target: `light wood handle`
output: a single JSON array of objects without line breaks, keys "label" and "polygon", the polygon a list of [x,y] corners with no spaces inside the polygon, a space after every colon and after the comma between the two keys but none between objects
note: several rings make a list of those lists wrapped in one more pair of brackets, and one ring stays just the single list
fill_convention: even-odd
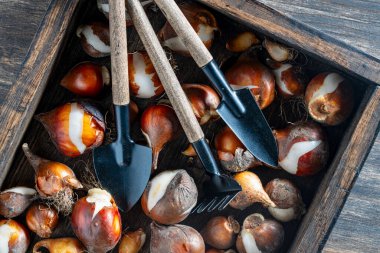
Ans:
[{"label": "light wood handle", "polygon": [[139,1],[140,0],[127,0],[128,6],[127,8],[136,29],[155,68],[172,105],[190,143],[197,141],[204,137],[203,132],[194,114],[190,104],[170,64],[164,51],[161,46],[159,41]]},{"label": "light wood handle", "polygon": [[128,65],[127,37],[126,29],[125,14],[125,0],[109,0],[110,13],[109,14],[110,34],[111,56],[112,82],[112,89],[113,103],[116,105],[125,105],[129,104],[130,99],[129,92]]},{"label": "light wood handle", "polygon": [[213,58],[212,56],[190,24],[174,0],[154,0],[166,17],[168,21],[189,51],[195,61],[199,67],[202,67],[209,63]]}]

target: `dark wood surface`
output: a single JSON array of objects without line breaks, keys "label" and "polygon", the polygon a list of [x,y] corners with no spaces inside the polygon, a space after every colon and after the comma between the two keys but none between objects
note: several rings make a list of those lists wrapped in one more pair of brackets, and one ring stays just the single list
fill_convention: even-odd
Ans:
[{"label": "dark wood surface", "polygon": [[[341,250],[351,250],[357,252],[377,252],[379,242],[375,239],[379,237],[378,223],[376,212],[380,204],[375,196],[379,196],[379,189],[376,184],[379,177],[376,170],[376,165],[380,164],[376,160],[376,146],[375,146],[366,163],[355,187],[344,208],[335,228],[329,239],[325,248],[326,252],[338,252]],[[18,64],[12,61],[12,56],[6,57],[12,54],[6,54],[1,51],[1,63],[12,62],[12,65],[6,70],[15,73],[19,70],[21,61]],[[4,88],[4,94],[9,92],[9,86],[15,79],[10,75],[1,75],[1,79],[4,84],[0,87]],[[6,38],[11,38],[15,30],[10,26],[0,24],[1,30],[5,35],[1,34],[1,39]],[[13,42],[1,43],[1,48],[5,52],[12,52],[17,45]],[[35,19],[39,18],[42,19],[42,14],[46,8],[41,1],[40,6],[36,0],[31,8],[41,9],[41,16],[36,15]],[[8,22],[25,27],[23,28],[28,30],[28,26],[34,22],[29,21],[22,24],[16,23],[13,16],[13,21]],[[10,13],[8,9],[2,9],[3,4],[0,8],[1,19]],[[19,59],[24,59],[26,51],[24,46],[24,51],[20,50],[21,51]],[[7,3],[11,6],[16,6],[15,2],[11,1]],[[31,36],[23,39],[27,42],[31,40]],[[22,16],[31,11],[24,11]],[[17,35],[22,37],[24,35],[17,33]],[[31,6],[24,2],[20,3]],[[365,188],[360,190],[360,186]],[[364,211],[362,207],[367,207]],[[351,200],[352,204],[348,205]],[[374,205],[373,209],[369,208]],[[340,225],[342,228],[338,230]]]}]

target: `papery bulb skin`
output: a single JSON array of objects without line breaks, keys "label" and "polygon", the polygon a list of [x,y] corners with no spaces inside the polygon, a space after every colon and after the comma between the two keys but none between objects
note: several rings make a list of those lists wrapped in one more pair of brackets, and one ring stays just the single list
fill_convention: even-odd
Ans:
[{"label": "papery bulb skin", "polygon": [[290,181],[286,179],[282,179],[276,178],[267,183],[265,190],[271,199],[276,205],[276,207],[268,207],[268,210],[274,218],[282,222],[288,222],[295,219],[299,219],[306,211],[299,189]]},{"label": "papery bulb skin", "polygon": [[284,61],[291,60],[294,58],[293,51],[292,49],[285,46],[277,42],[272,41],[266,38],[262,43],[264,48],[265,48],[272,59],[278,62],[282,62]]},{"label": "papery bulb skin", "polygon": [[200,124],[203,125],[207,123],[220,117],[216,110],[220,103],[220,99],[218,94],[210,86],[198,84],[184,84],[182,86],[185,93],[190,103],[194,113]]},{"label": "papery bulb skin", "polygon": [[162,226],[155,223],[151,223],[151,233],[150,252],[153,253],[205,253],[205,245],[202,237],[196,230],[191,227],[183,225],[178,224],[169,226]]},{"label": "papery bulb skin", "polygon": [[197,188],[192,177],[191,178],[185,170],[174,170],[172,171],[164,171],[155,176],[148,184],[142,196],[141,201],[142,209],[146,215],[155,221],[166,225],[175,224],[180,222],[187,218],[191,211],[195,206],[197,202],[198,192]]},{"label": "papery bulb skin", "polygon": [[18,216],[24,212],[29,206],[36,197],[37,193],[34,189],[27,187],[17,186],[19,187],[13,187],[0,192],[0,215],[6,218],[13,218]]},{"label": "papery bulb skin", "polygon": [[220,130],[215,137],[214,141],[215,147],[217,151],[218,157],[224,169],[233,172],[239,172],[262,165],[262,163],[253,156],[246,148],[228,126],[226,126]]},{"label": "papery bulb skin", "polygon": [[33,253],[41,253],[46,251],[40,251],[41,247],[46,249],[51,253],[85,253],[86,251],[84,247],[81,242],[77,239],[76,238],[64,237],[66,238],[62,238],[48,239],[42,240],[36,243],[33,248]]},{"label": "papery bulb skin", "polygon": [[89,104],[80,102],[75,102],[71,103],[67,103],[54,109],[51,111],[37,115],[36,117],[44,126],[58,150],[63,154],[70,157],[76,157],[93,148],[100,146],[102,143],[104,138],[105,126],[103,115],[96,108]]},{"label": "papery bulb skin", "polygon": [[[184,15],[200,38],[208,50],[212,46],[215,34],[219,29],[215,18],[213,14],[199,5],[194,3],[189,3],[185,2],[179,6]],[[177,35],[171,26],[167,21],[159,32],[158,36],[163,46],[168,48],[175,52],[184,56],[191,56],[186,46],[182,41]]]},{"label": "papery bulb skin", "polygon": [[247,57],[241,57],[233,66],[226,71],[225,76],[232,88],[236,90],[246,88],[250,89],[261,110],[267,107],[273,102],[275,95],[275,80],[273,75],[270,70],[266,66],[259,62],[259,60]]},{"label": "papery bulb skin", "polygon": [[88,190],[88,195],[78,200],[75,205],[71,217],[72,227],[75,234],[87,249],[88,251],[96,253],[104,253],[114,248],[118,242],[121,236],[122,229],[120,213],[119,213],[118,208],[113,198],[107,191],[96,188]]},{"label": "papery bulb skin", "polygon": [[138,98],[146,99],[155,98],[160,96],[164,93],[164,89],[156,71],[147,53],[145,52],[137,52],[133,53],[128,53],[128,63],[129,81],[130,89],[133,95]]},{"label": "papery bulb skin", "polygon": [[305,97],[306,106],[310,116],[316,121],[323,124],[333,126],[338,125],[345,121],[351,114],[355,103],[353,90],[351,85],[340,75],[336,73],[321,73],[312,79],[306,88]]},{"label": "papery bulb skin", "polygon": [[137,253],[140,251],[144,244],[146,240],[146,235],[142,228],[139,229],[135,231],[130,231],[128,232],[122,237],[121,242],[119,246],[119,250],[118,253]]},{"label": "papery bulb skin", "polygon": [[227,49],[232,52],[236,53],[240,53],[246,51],[252,47],[252,46],[260,44],[260,41],[254,33],[247,31],[238,34],[234,37],[229,40],[226,45],[226,49]]},{"label": "papery bulb skin", "polygon": [[179,132],[181,128],[180,123],[172,107],[164,104],[158,104],[146,108],[141,117],[140,122],[141,129],[149,145],[152,149],[153,159],[152,167],[152,171],[156,171],[158,164],[158,159],[160,151],[164,148],[165,144],[172,140],[176,137]]},{"label": "papery bulb skin", "polygon": [[283,98],[287,99],[304,96],[305,86],[301,77],[297,72],[296,67],[288,63],[277,63],[275,68],[272,71],[275,77],[276,82],[277,90]]},{"label": "papery bulb skin", "polygon": [[102,91],[105,85],[110,85],[110,74],[107,67],[90,62],[82,62],[73,67],[63,78],[60,83],[63,87],[75,94],[86,97],[97,97]]},{"label": "papery bulb skin", "polygon": [[30,239],[29,234],[25,227],[13,220],[10,219],[6,220],[0,220],[0,253],[25,253],[27,250],[30,243]]},{"label": "papery bulb skin", "polygon": [[28,228],[42,238],[49,238],[58,224],[58,219],[59,219],[57,210],[44,204],[40,204],[34,203],[28,210],[26,214],[26,221]]},{"label": "papery bulb skin", "polygon": [[290,173],[299,176],[307,176],[314,175],[325,167],[328,161],[329,155],[329,146],[326,133],[321,126],[313,122],[297,122],[283,129],[274,130],[274,135],[277,141],[279,152],[279,166]]},{"label": "papery bulb skin", "polygon": [[108,24],[99,22],[92,22],[92,23],[81,25],[77,28],[76,33],[77,37],[80,38],[80,42],[84,51],[90,56],[96,58],[104,57],[109,56],[111,51],[110,44],[110,33]]}]

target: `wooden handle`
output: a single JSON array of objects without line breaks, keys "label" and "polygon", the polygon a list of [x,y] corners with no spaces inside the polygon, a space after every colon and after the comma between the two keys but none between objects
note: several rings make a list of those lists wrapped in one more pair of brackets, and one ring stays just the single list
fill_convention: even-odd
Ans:
[{"label": "wooden handle", "polygon": [[188,21],[174,0],[154,0],[166,17],[168,21],[189,51],[195,61],[199,67],[202,67],[209,63],[213,58],[212,56],[201,40]]},{"label": "wooden handle", "polygon": [[128,6],[127,8],[137,31],[154,66],[162,83],[168,97],[187,136],[188,140],[192,143],[199,140],[205,136],[193,112],[189,102],[170,64],[164,51],[161,46],[159,41],[139,1],[140,0],[127,0]]},{"label": "wooden handle", "polygon": [[129,96],[129,92],[128,65],[127,37],[126,29],[125,14],[125,0],[109,0],[110,11],[109,15],[110,33],[111,57],[112,79],[112,89],[113,103],[116,105],[128,105],[130,100]]}]

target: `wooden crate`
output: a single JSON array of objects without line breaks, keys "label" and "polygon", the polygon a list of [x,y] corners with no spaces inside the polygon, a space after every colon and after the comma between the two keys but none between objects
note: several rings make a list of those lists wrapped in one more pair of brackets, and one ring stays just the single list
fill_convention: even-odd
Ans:
[{"label": "wooden crate", "polygon": [[[201,0],[201,2],[217,10],[215,13],[223,28],[234,30],[229,25],[242,29],[251,29],[261,34],[277,39],[307,55],[322,69],[339,71],[354,80],[358,100],[355,112],[348,122],[340,128],[332,129],[333,134],[340,141],[332,144],[335,156],[331,158],[329,168],[311,178],[295,178],[284,172],[275,172],[259,168],[258,173],[265,183],[275,177],[292,178],[303,191],[303,196],[308,208],[308,212],[301,221],[296,221],[285,224],[286,240],[283,251],[298,252],[319,252],[338,215],[352,185],[371,147],[372,142],[378,128],[380,113],[380,91],[376,84],[380,83],[380,63],[369,56],[282,15],[263,5],[252,1],[216,0]],[[72,166],[77,174],[81,174],[84,164],[88,164],[91,159],[89,155],[76,159],[65,158],[57,152],[41,125],[32,119],[35,113],[47,111],[75,97],[58,85],[59,80],[77,62],[92,59],[84,54],[75,35],[75,30],[78,25],[89,20],[102,18],[100,14],[95,14],[93,1],[61,0],[52,2],[30,49],[19,77],[11,89],[2,106],[0,116],[0,124],[5,131],[0,134],[0,184],[3,189],[16,185],[33,185],[33,173],[20,148],[20,143],[28,141],[33,151],[49,159],[60,161]],[[171,150],[182,150],[187,143],[183,135],[179,140],[169,145],[162,154],[161,162],[162,166],[174,166],[171,162],[173,155],[177,156],[178,166],[188,166],[187,160]],[[135,216],[142,211],[138,204],[124,220],[134,229],[140,226],[147,227],[150,222],[147,218]],[[189,58],[184,65],[189,66],[187,75],[181,75],[181,81],[189,81],[191,76],[196,76],[196,80],[191,81],[205,82],[206,80]],[[232,213],[241,221],[248,214],[254,211],[267,214],[264,208],[256,204],[253,208],[240,213],[226,209],[222,214]],[[64,219],[53,236],[65,236],[72,234],[69,219]],[[185,223],[200,229],[210,215],[198,215],[186,220]],[[130,29],[128,40],[130,50],[143,49],[136,33]],[[163,16],[151,12],[154,28],[159,29],[164,23]],[[218,61],[222,61],[225,57],[220,53],[225,42],[221,40],[212,52]],[[110,96],[99,102],[110,105]],[[109,64],[109,58],[95,61]],[[212,129],[205,129],[209,136]],[[143,137],[135,133],[137,140]],[[16,220],[24,221],[23,215]],[[320,61],[329,65],[325,68]],[[146,245],[143,252],[149,252]]]}]

